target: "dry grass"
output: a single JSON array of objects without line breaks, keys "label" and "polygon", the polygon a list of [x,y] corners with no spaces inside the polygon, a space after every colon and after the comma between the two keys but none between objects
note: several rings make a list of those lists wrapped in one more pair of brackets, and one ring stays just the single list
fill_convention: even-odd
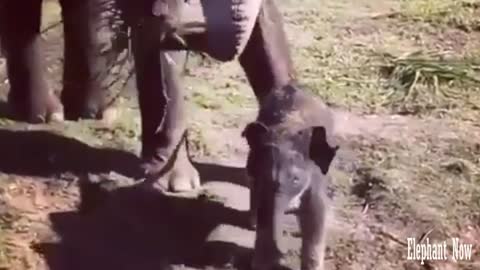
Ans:
[{"label": "dry grass", "polygon": [[385,96],[386,105],[407,107],[413,103],[417,105],[417,111],[420,104],[425,108],[435,102],[443,102],[451,104],[456,101],[461,100],[473,110],[480,110],[479,96],[480,78],[478,59],[459,59],[447,52],[443,53],[426,53],[420,51],[397,57],[389,54],[383,54],[379,57],[380,65],[380,74],[385,80],[384,87],[391,91]]},{"label": "dry grass", "polygon": [[9,207],[6,199],[7,197],[7,191],[10,181],[6,175],[0,174],[0,269],[4,270],[9,269],[8,267],[11,260],[11,250],[9,247],[9,233],[14,229],[16,220],[20,219],[18,215],[13,208]]},{"label": "dry grass", "polygon": [[[445,17],[440,11],[430,11],[426,8],[415,7],[415,5],[425,6],[427,2],[451,16],[466,16],[467,12],[459,12],[451,6],[451,0],[448,9],[444,9],[442,4],[435,5],[431,3],[443,1],[403,1],[400,9],[393,12],[387,12],[382,15],[372,12],[363,14],[360,8],[356,18],[338,24],[335,11],[326,6],[312,8],[307,11],[294,9],[286,11],[287,28],[294,47],[294,57],[302,80],[308,87],[330,104],[351,110],[370,113],[407,113],[421,116],[432,115],[440,117],[465,118],[472,119],[479,116],[477,86],[453,83],[439,90],[446,94],[445,88],[450,88],[451,92],[463,94],[461,100],[445,100],[432,95],[421,96],[405,104],[405,100],[396,100],[392,103],[385,103],[386,92],[384,88],[381,69],[378,64],[379,54],[391,65],[396,59],[397,71],[402,67],[404,75],[410,70],[410,83],[415,77],[415,69],[422,68],[421,80],[414,85],[422,88],[425,81],[431,85],[437,77],[441,85],[442,78],[452,75],[457,78],[468,75],[453,72],[469,70],[468,77],[474,77],[470,73],[476,66],[477,53],[473,50],[480,40],[479,33],[467,34],[453,30],[452,26],[445,24],[441,27],[435,26],[428,22],[432,16]],[[437,56],[447,51],[454,56],[440,61]],[[432,55],[423,54],[420,60],[416,52],[428,52]],[[470,9],[466,4],[458,4],[459,8]],[[471,4],[471,9],[477,5]]]},{"label": "dry grass", "polygon": [[7,255],[6,242],[6,235],[5,230],[8,225],[6,223],[5,219],[6,214],[5,203],[2,199],[4,195],[3,187],[0,187],[0,269],[6,269],[8,261]]},{"label": "dry grass", "polygon": [[403,1],[403,8],[404,12],[402,13],[407,19],[423,21],[438,25],[444,25],[460,29],[468,32],[480,30],[480,20],[478,16],[480,13],[480,3],[476,0],[426,0],[408,1]]},{"label": "dry grass", "polygon": [[0,269],[9,269],[7,268],[8,264],[8,257],[6,245],[5,241],[6,233],[3,228],[3,225],[0,225]]}]

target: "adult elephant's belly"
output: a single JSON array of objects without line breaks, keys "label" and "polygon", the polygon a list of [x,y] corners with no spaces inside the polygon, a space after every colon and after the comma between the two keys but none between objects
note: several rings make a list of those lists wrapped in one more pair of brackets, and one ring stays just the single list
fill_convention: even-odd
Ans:
[{"label": "adult elephant's belly", "polygon": [[210,0],[191,0],[186,2],[180,12],[180,28],[184,35],[192,34],[199,35],[197,34],[205,35],[205,39],[206,43],[203,50],[215,59],[222,61],[230,61],[237,57],[244,49],[249,39],[253,29],[262,4],[262,0],[224,0],[220,1]]}]

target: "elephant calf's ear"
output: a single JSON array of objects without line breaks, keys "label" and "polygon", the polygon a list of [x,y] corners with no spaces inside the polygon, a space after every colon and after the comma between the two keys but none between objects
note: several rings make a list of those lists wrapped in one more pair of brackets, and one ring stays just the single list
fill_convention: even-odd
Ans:
[{"label": "elephant calf's ear", "polygon": [[332,147],[328,144],[326,130],[324,127],[314,127],[312,131],[309,152],[310,157],[320,168],[323,174],[327,174],[329,170],[331,163],[333,160],[339,147],[340,146],[336,146]]},{"label": "elephant calf's ear", "polygon": [[245,137],[248,143],[251,147],[260,143],[260,142],[264,136],[268,132],[268,128],[265,124],[258,122],[254,122],[248,124],[242,133],[242,137]]}]

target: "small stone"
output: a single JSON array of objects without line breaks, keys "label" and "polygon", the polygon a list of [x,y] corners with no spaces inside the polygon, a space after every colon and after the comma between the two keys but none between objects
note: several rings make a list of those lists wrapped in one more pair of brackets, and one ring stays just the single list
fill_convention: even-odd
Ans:
[{"label": "small stone", "polygon": [[102,118],[102,122],[108,125],[110,125],[114,123],[119,117],[120,114],[118,108],[108,107],[103,113]]}]

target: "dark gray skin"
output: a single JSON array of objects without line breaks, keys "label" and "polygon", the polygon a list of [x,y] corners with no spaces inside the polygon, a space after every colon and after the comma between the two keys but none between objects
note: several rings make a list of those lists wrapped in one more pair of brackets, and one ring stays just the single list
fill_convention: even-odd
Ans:
[{"label": "dark gray skin", "polygon": [[[0,34],[7,61],[7,72],[10,84],[10,90],[8,100],[13,113],[19,120],[35,123],[47,122],[51,120],[63,120],[64,116],[68,119],[75,120],[79,118],[101,118],[105,103],[105,97],[101,83],[106,69],[105,61],[100,55],[100,49],[103,45],[97,34],[101,23],[99,11],[93,8],[99,0],[72,1],[68,0],[60,0],[64,28],[65,46],[64,73],[63,77],[64,87],[60,101],[52,92],[47,83],[45,76],[45,62],[41,42],[40,29],[42,0],[17,1],[13,0],[4,0],[0,9]],[[78,18],[89,18],[83,20]]]},{"label": "dark gray skin", "polygon": [[257,121],[247,125],[243,133],[250,147],[247,164],[247,170],[251,183],[251,221],[257,232],[254,257],[252,264],[253,269],[271,269],[278,264],[282,256],[282,227],[284,214],[293,213],[298,217],[302,235],[301,270],[323,269],[325,242],[325,229],[327,206],[327,175],[332,161],[338,149],[332,138],[332,121],[330,113],[318,102],[313,102],[313,97],[308,96],[293,84],[280,89],[281,94],[272,94],[260,103],[261,108]]}]

